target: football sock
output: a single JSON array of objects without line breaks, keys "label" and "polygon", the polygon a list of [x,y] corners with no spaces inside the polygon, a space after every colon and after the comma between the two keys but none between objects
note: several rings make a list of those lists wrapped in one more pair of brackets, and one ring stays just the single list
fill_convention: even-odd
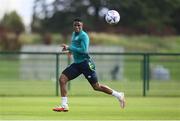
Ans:
[{"label": "football sock", "polygon": [[121,95],[121,93],[114,90],[112,90],[112,95],[116,97],[117,98],[119,98]]},{"label": "football sock", "polygon": [[61,97],[61,99],[62,105],[66,106],[68,102],[68,101],[67,97]]}]

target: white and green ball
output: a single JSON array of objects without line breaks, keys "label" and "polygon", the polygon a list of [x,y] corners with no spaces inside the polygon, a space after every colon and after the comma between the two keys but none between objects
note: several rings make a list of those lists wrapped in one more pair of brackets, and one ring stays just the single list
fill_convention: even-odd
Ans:
[{"label": "white and green ball", "polygon": [[117,24],[120,20],[120,14],[115,10],[108,10],[108,11],[105,15],[105,19],[108,24]]}]

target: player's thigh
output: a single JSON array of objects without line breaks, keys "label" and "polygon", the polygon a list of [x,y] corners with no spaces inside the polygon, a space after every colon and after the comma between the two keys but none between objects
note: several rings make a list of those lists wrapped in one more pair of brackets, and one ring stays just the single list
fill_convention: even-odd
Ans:
[{"label": "player's thigh", "polygon": [[95,67],[94,63],[90,63],[92,62],[88,60],[88,61],[83,62],[81,66],[82,68],[82,72],[86,79],[88,80],[91,85],[96,83],[97,82],[98,82],[96,71],[95,72]]},{"label": "player's thigh", "polygon": [[63,74],[69,79],[67,80],[71,80],[74,79],[80,75],[81,73],[78,68],[76,64],[72,63],[74,64],[72,64],[65,69],[62,73]]}]

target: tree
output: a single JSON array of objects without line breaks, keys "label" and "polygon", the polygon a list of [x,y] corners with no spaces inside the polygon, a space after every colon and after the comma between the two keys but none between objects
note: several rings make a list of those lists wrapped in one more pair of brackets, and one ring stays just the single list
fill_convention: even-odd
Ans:
[{"label": "tree", "polygon": [[[55,0],[50,3],[43,0],[35,0],[36,6],[40,11],[34,11],[35,15],[34,23],[40,23],[42,30],[47,30],[57,32],[70,32],[71,28],[72,19],[76,17],[80,17],[84,20],[86,29],[96,31],[107,31],[108,29],[113,30],[123,30],[122,32],[129,29],[135,32],[150,34],[162,33],[167,30],[174,30],[179,31],[179,16],[178,16],[180,8],[180,0],[122,0],[124,1],[118,0]],[[121,13],[121,19],[120,23],[115,26],[109,26],[105,23],[103,14],[109,9],[114,9]]]},{"label": "tree", "polygon": [[19,50],[21,46],[21,44],[19,40],[19,36],[25,29],[24,25],[19,15],[14,11],[11,12],[6,14],[5,14],[1,21],[0,20],[0,25],[2,29],[0,30],[2,30],[0,34],[0,41],[1,49],[4,50]]},{"label": "tree", "polygon": [[8,14],[5,14],[0,23],[1,23],[1,25],[5,27],[7,30],[12,31],[18,34],[24,31],[25,31],[25,27],[20,16],[15,12],[17,11],[13,11]]}]

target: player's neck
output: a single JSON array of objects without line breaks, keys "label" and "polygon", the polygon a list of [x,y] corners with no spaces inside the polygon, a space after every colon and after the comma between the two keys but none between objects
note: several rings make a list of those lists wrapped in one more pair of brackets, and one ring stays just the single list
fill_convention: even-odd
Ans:
[{"label": "player's neck", "polygon": [[83,30],[78,31],[80,32],[75,32],[76,36],[77,35],[83,31]]}]

